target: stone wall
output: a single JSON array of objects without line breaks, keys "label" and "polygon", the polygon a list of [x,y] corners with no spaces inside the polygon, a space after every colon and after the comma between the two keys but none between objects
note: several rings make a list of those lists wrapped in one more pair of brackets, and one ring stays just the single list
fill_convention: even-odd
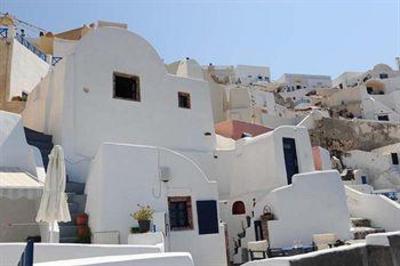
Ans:
[{"label": "stone wall", "polygon": [[10,78],[10,69],[11,63],[10,63],[12,52],[12,48],[13,42],[9,40],[0,39],[0,110],[2,110],[17,113],[21,113],[24,107],[25,102],[13,101],[11,102],[7,100],[9,96]]},{"label": "stone wall", "polygon": [[311,141],[313,146],[320,146],[327,149],[334,154],[337,152],[343,152],[352,150],[356,150],[370,151],[379,147],[400,142],[400,124],[393,124],[388,122],[364,120],[347,120],[327,118],[323,117],[320,121],[315,121],[315,127],[309,130]]}]

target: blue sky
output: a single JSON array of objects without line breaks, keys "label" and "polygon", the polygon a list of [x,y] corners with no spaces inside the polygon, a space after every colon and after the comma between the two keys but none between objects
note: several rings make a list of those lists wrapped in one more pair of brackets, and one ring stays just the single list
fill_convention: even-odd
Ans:
[{"label": "blue sky", "polygon": [[57,32],[80,26],[100,19],[127,23],[130,30],[140,34],[156,48],[162,58],[167,62],[186,57],[194,58],[202,64],[249,64],[270,66],[273,78],[277,78],[284,73],[301,73],[337,75],[344,71],[353,70],[366,70],[380,62],[395,66],[394,57],[400,55],[400,0],[272,0],[259,1],[251,0],[226,1],[220,0],[190,0],[186,1],[170,0],[96,0],[0,0],[0,11],[9,12],[21,19],[51,31]]}]

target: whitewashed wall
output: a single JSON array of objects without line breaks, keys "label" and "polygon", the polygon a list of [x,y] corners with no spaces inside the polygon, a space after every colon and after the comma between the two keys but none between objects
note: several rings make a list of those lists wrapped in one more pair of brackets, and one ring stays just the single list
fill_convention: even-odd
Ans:
[{"label": "whitewashed wall", "polygon": [[342,158],[343,163],[346,167],[354,169],[362,169],[368,178],[368,182],[376,189],[385,189],[400,188],[400,172],[397,166],[392,165],[391,157],[390,154],[382,154],[378,152],[368,152],[357,150],[347,152]]},{"label": "whitewashed wall", "polygon": [[38,160],[37,155],[26,141],[23,127],[22,122],[21,116],[16,114],[0,111],[0,167],[14,167],[19,168],[28,172],[37,177],[39,168],[38,169],[36,163]]},{"label": "whitewashed wall", "polygon": [[[233,198],[242,194],[251,193],[257,191],[268,191],[281,186],[287,185],[287,178],[284,157],[282,139],[285,137],[290,138],[294,138],[296,142],[296,149],[300,173],[315,170],[314,166],[310,141],[307,129],[303,127],[281,126],[272,131],[253,138],[237,140],[235,150],[221,150],[216,152],[218,154],[216,179],[221,186],[220,191],[222,198],[227,195]],[[229,184],[229,188],[223,187],[223,184]]]},{"label": "whitewashed wall", "polygon": [[16,40],[14,38],[12,46],[13,45],[11,61],[10,80],[10,84],[9,101],[14,96],[21,96],[23,92],[30,93],[36,85],[40,82],[42,78],[46,76],[49,70],[49,64],[41,59],[35,54],[29,50],[24,46]]},{"label": "whitewashed wall", "polygon": [[[94,156],[100,144],[106,141],[164,146],[175,149],[188,149],[206,151],[212,151],[215,147],[215,137],[209,87],[206,81],[197,79],[178,77],[167,73],[165,66],[159,56],[150,44],[139,36],[124,29],[105,27],[87,33],[77,45],[74,52],[57,64],[51,78],[41,84],[42,88],[27,102],[27,110],[24,114],[24,120],[28,126],[54,135],[54,143],[64,146],[67,159],[67,168],[72,179],[84,181],[90,161]],[[117,99],[113,99],[113,71],[140,76],[141,92],[141,101],[137,102]],[[178,91],[189,92],[191,96],[191,109],[178,108]],[[32,110],[41,110],[36,114]],[[209,132],[212,136],[204,135]]]},{"label": "whitewashed wall", "polygon": [[[34,248],[34,262],[36,263],[52,261],[58,260],[75,259],[97,257],[101,256],[134,255],[134,254],[159,253],[159,249],[153,246],[122,245],[105,245],[89,244],[91,245],[83,244],[64,244],[56,243],[58,244],[46,243],[35,243]],[[0,265],[17,265],[23,251],[27,243],[0,243]]]},{"label": "whitewashed wall", "polygon": [[[191,253],[196,264],[201,266],[216,265],[226,265],[224,232],[220,226],[219,234],[198,235],[198,221],[196,205],[197,200],[218,200],[217,182],[210,181],[196,164],[185,156],[165,149],[160,149],[153,147],[122,144],[115,144],[107,143],[102,145],[91,167],[89,178],[86,187],[88,198],[86,209],[90,217],[90,226],[93,232],[116,230],[120,232],[122,243],[126,243],[129,231],[136,223],[129,215],[138,209],[137,204],[149,205],[158,212],[168,212],[167,196],[192,196],[193,230],[177,231],[170,231],[167,239],[167,245],[170,251],[183,251]],[[159,180],[159,166],[169,167],[171,179],[165,183]]]},{"label": "whitewashed wall", "polygon": [[170,266],[195,266],[189,253],[162,253],[160,254],[147,254],[131,255],[109,256],[91,258],[87,258],[71,260],[55,261],[42,263],[38,263],[37,266],[52,266],[55,264],[59,265],[72,266],[101,266],[99,265],[106,266],[129,266],[133,265],[138,266],[153,266],[157,265]]},{"label": "whitewashed wall", "polygon": [[339,239],[344,240],[352,239],[352,235],[350,232],[350,214],[347,206],[345,190],[339,174],[335,169],[330,171],[318,171],[300,174],[294,176],[292,185],[279,188],[273,191],[262,200],[258,202],[255,211],[255,217],[260,217],[263,213],[264,206],[268,205],[272,209],[275,219],[268,222],[270,246],[274,248],[280,248],[289,246],[293,246],[295,242],[299,242],[305,245],[312,245],[313,234],[334,233]]},{"label": "whitewashed wall", "polygon": [[387,231],[399,231],[400,229],[399,218],[400,220],[400,204],[382,195],[368,194],[363,193],[351,188],[346,185],[346,190],[347,202],[350,212],[353,217],[363,217],[371,220],[372,226],[383,228]]}]

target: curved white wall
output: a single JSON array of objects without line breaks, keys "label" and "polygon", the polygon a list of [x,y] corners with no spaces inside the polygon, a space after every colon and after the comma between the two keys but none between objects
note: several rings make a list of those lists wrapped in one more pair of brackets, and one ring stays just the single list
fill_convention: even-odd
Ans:
[{"label": "curved white wall", "polygon": [[[123,29],[108,27],[102,27],[85,35],[77,45],[73,53],[63,58],[56,66],[49,79],[40,84],[41,88],[29,98],[24,116],[27,126],[53,135],[55,143],[64,146],[67,162],[67,167],[72,179],[85,180],[89,162],[103,142],[115,142],[161,146],[183,150],[212,151],[215,147],[215,137],[209,87],[207,81],[180,77],[168,74],[162,61],[151,45],[136,34]],[[141,102],[113,98],[113,71],[140,76]],[[178,108],[178,95],[179,91],[191,93],[191,109]]]},{"label": "curved white wall", "polygon": [[350,212],[353,217],[361,217],[365,218],[370,219],[373,226],[384,228],[387,231],[400,231],[400,225],[399,223],[400,219],[400,204],[382,195],[368,194],[363,193],[351,188],[346,186],[347,203],[349,207]]},{"label": "curved white wall", "polygon": [[[219,234],[198,235],[198,222],[196,200],[218,200],[217,182],[210,181],[196,164],[185,156],[166,149],[147,146],[105,143],[100,148],[92,164],[86,188],[88,196],[86,210],[90,217],[89,221],[92,232],[105,231],[120,231],[121,243],[126,243],[129,231],[136,223],[129,215],[138,209],[137,204],[144,205],[150,205],[155,211],[168,213],[168,196],[190,196],[192,200],[193,230],[177,231],[170,231],[166,240],[170,251],[183,251],[192,253],[196,265],[226,265],[224,232],[220,227]],[[161,182],[159,178],[160,167],[169,167],[170,182]]]}]

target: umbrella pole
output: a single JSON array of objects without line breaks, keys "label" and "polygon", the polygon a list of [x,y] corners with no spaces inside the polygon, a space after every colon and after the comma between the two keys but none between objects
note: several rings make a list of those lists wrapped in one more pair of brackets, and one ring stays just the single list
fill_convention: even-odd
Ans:
[{"label": "umbrella pole", "polygon": [[54,243],[54,222],[52,222],[49,224],[50,230],[49,241],[50,243]]}]

